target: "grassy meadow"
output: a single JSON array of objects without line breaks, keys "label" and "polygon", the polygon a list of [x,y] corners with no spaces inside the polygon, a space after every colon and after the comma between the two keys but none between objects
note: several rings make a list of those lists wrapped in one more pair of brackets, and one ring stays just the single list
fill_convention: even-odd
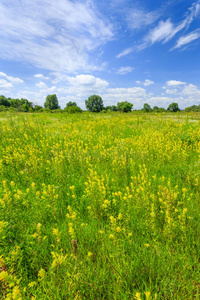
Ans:
[{"label": "grassy meadow", "polygon": [[19,114],[0,113],[0,299],[12,300],[27,299],[107,299],[138,299],[150,300],[157,299],[200,299],[200,136],[200,114],[187,115],[179,113],[163,114],[83,113],[79,115],[55,114]]}]

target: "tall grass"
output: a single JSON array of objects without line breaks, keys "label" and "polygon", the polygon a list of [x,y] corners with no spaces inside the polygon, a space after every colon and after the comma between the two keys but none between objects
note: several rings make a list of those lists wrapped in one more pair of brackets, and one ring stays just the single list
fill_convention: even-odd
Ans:
[{"label": "tall grass", "polygon": [[190,117],[185,118],[154,115],[114,114],[85,114],[72,116],[63,114],[18,114],[18,116],[2,114],[0,118],[0,289],[1,299],[148,299],[200,299],[200,200],[199,196],[200,188],[200,122],[190,122]]}]

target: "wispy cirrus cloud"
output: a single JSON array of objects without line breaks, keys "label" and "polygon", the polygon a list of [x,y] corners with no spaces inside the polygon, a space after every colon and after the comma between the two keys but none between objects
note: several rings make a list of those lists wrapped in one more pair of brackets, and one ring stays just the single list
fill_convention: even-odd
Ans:
[{"label": "wispy cirrus cloud", "polygon": [[105,19],[103,15],[96,11],[93,4],[89,1],[84,2],[65,0],[42,0],[44,1],[36,0],[34,1],[26,0],[17,1],[13,0],[3,0],[0,4],[0,43],[5,46],[0,48],[0,57],[9,60],[20,61],[27,62],[37,67],[53,71],[73,72],[82,69],[90,69],[94,67],[93,62],[89,61],[88,53],[112,38],[113,37],[112,26],[110,22]]},{"label": "wispy cirrus cloud", "polygon": [[176,45],[170,50],[173,50],[177,48],[180,48],[191,43],[196,40],[200,38],[200,28],[198,29],[193,31],[186,35],[180,37],[176,43]]},{"label": "wispy cirrus cloud", "polygon": [[132,52],[133,52],[134,49],[132,48],[127,48],[121,52],[117,55],[116,54],[116,58],[120,58],[129,54]]},{"label": "wispy cirrus cloud", "polygon": [[170,20],[166,20],[168,21],[160,21],[158,25],[152,30],[149,32],[145,39],[147,41],[145,42],[150,42],[150,44],[154,44],[155,42],[159,42],[165,40],[163,41],[167,41],[174,31],[173,25]]},{"label": "wispy cirrus cloud", "polygon": [[157,21],[161,14],[159,11],[153,11],[149,12],[142,9],[134,8],[132,9],[130,9],[127,14],[127,20],[129,28],[130,28],[133,30],[141,30],[145,28],[145,27],[154,23]]},{"label": "wispy cirrus cloud", "polygon": [[184,29],[188,29],[193,20],[199,16],[200,12],[200,1],[198,0],[190,6],[183,21],[178,24],[173,24],[171,20],[169,18],[165,21],[161,20],[157,26],[149,32],[145,39],[146,42],[151,42],[149,43],[153,44],[156,42],[162,41],[164,43],[168,42],[170,40],[179,32]]},{"label": "wispy cirrus cloud", "polygon": [[[182,21],[178,23],[175,23],[169,18],[165,20],[164,19],[160,12],[152,12],[146,13],[146,21],[142,22],[145,24],[141,25],[139,21],[137,23],[137,12],[140,17],[140,12],[135,11],[135,16],[136,22],[134,26],[133,24],[133,29],[137,29],[141,26],[150,25],[154,24],[158,19],[159,21],[155,27],[151,28],[141,41],[136,46],[132,47],[130,52],[126,53],[126,49],[119,54],[119,57],[123,56],[124,51],[126,55],[134,51],[140,51],[158,42],[167,43],[179,33],[183,30],[188,30],[191,24],[196,18],[200,16],[200,0],[198,0],[191,5],[185,15]],[[178,48],[182,47],[182,46],[191,42],[199,38],[199,29],[198,29],[184,36],[179,38],[172,50]],[[145,14],[144,17],[145,20]]]}]

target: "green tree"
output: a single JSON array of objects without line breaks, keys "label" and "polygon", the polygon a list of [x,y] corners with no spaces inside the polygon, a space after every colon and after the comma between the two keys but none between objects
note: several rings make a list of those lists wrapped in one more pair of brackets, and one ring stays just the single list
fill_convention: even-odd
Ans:
[{"label": "green tree", "polygon": [[122,101],[124,102],[118,102],[117,104],[117,108],[119,111],[126,112],[131,112],[133,105],[133,104],[126,101]]},{"label": "green tree", "polygon": [[198,112],[199,110],[199,108],[200,106],[194,105],[191,106],[186,108],[185,107],[185,112],[189,112],[193,111],[194,112]]},{"label": "green tree", "polygon": [[44,104],[44,107],[49,109],[51,110],[60,108],[59,107],[58,100],[56,94],[52,94],[54,95],[48,95],[46,98],[46,100]]},{"label": "green tree", "polygon": [[10,106],[15,108],[19,111],[24,111],[23,109],[23,105],[27,106],[29,111],[29,108],[33,108],[33,103],[28,101],[27,99],[22,98],[20,99],[9,99],[10,105]]},{"label": "green tree", "polygon": [[66,108],[69,107],[73,106],[77,106],[77,103],[75,102],[70,101],[66,104]]},{"label": "green tree", "polygon": [[159,109],[158,106],[154,106],[153,109],[154,113],[155,112]]},{"label": "green tree", "polygon": [[8,106],[9,108],[10,104],[10,103],[6,97],[2,95],[0,95],[0,105],[4,106]]},{"label": "green tree", "polygon": [[168,106],[167,110],[173,112],[175,112],[180,111],[180,110],[177,103],[172,103]]},{"label": "green tree", "polygon": [[20,100],[21,99],[11,99],[10,102],[10,106],[16,108],[16,109],[20,109],[21,105],[22,107]]},{"label": "green tree", "polygon": [[143,111],[146,112],[150,112],[152,110],[149,104],[147,103],[145,103],[143,107]]},{"label": "green tree", "polygon": [[98,95],[92,95],[87,99],[89,100],[85,100],[85,105],[88,111],[93,112],[99,112],[103,110],[103,102],[102,98]]},{"label": "green tree", "polygon": [[118,110],[116,105],[111,105],[113,106],[107,106],[106,105],[105,110],[116,111]]},{"label": "green tree", "polygon": [[23,104],[21,110],[24,112],[28,112],[29,110],[29,106],[27,104]]}]

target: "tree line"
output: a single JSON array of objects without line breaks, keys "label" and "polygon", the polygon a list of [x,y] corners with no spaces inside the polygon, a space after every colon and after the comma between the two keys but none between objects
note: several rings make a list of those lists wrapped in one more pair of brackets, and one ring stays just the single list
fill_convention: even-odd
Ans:
[{"label": "tree line", "polygon": [[[63,111],[62,108],[61,110],[56,94],[46,96],[46,101],[44,102],[44,106],[36,105],[24,98],[18,99],[7,98],[1,94],[0,99],[0,111],[16,111],[29,112],[34,111],[38,112],[47,111],[51,111],[73,113],[79,113],[83,110],[78,106],[76,102],[69,101]],[[91,95],[85,102],[86,109],[91,112],[107,112],[112,111],[131,112],[133,108],[133,104],[127,101],[118,102],[117,105],[108,106],[104,106],[102,98],[98,95]],[[146,102],[143,107],[140,111],[147,112],[166,112],[164,111],[176,112],[181,111],[177,103],[171,103],[167,109],[161,107],[155,106],[153,108]],[[200,112],[200,104],[198,105],[193,105],[184,109],[187,112]]]}]

